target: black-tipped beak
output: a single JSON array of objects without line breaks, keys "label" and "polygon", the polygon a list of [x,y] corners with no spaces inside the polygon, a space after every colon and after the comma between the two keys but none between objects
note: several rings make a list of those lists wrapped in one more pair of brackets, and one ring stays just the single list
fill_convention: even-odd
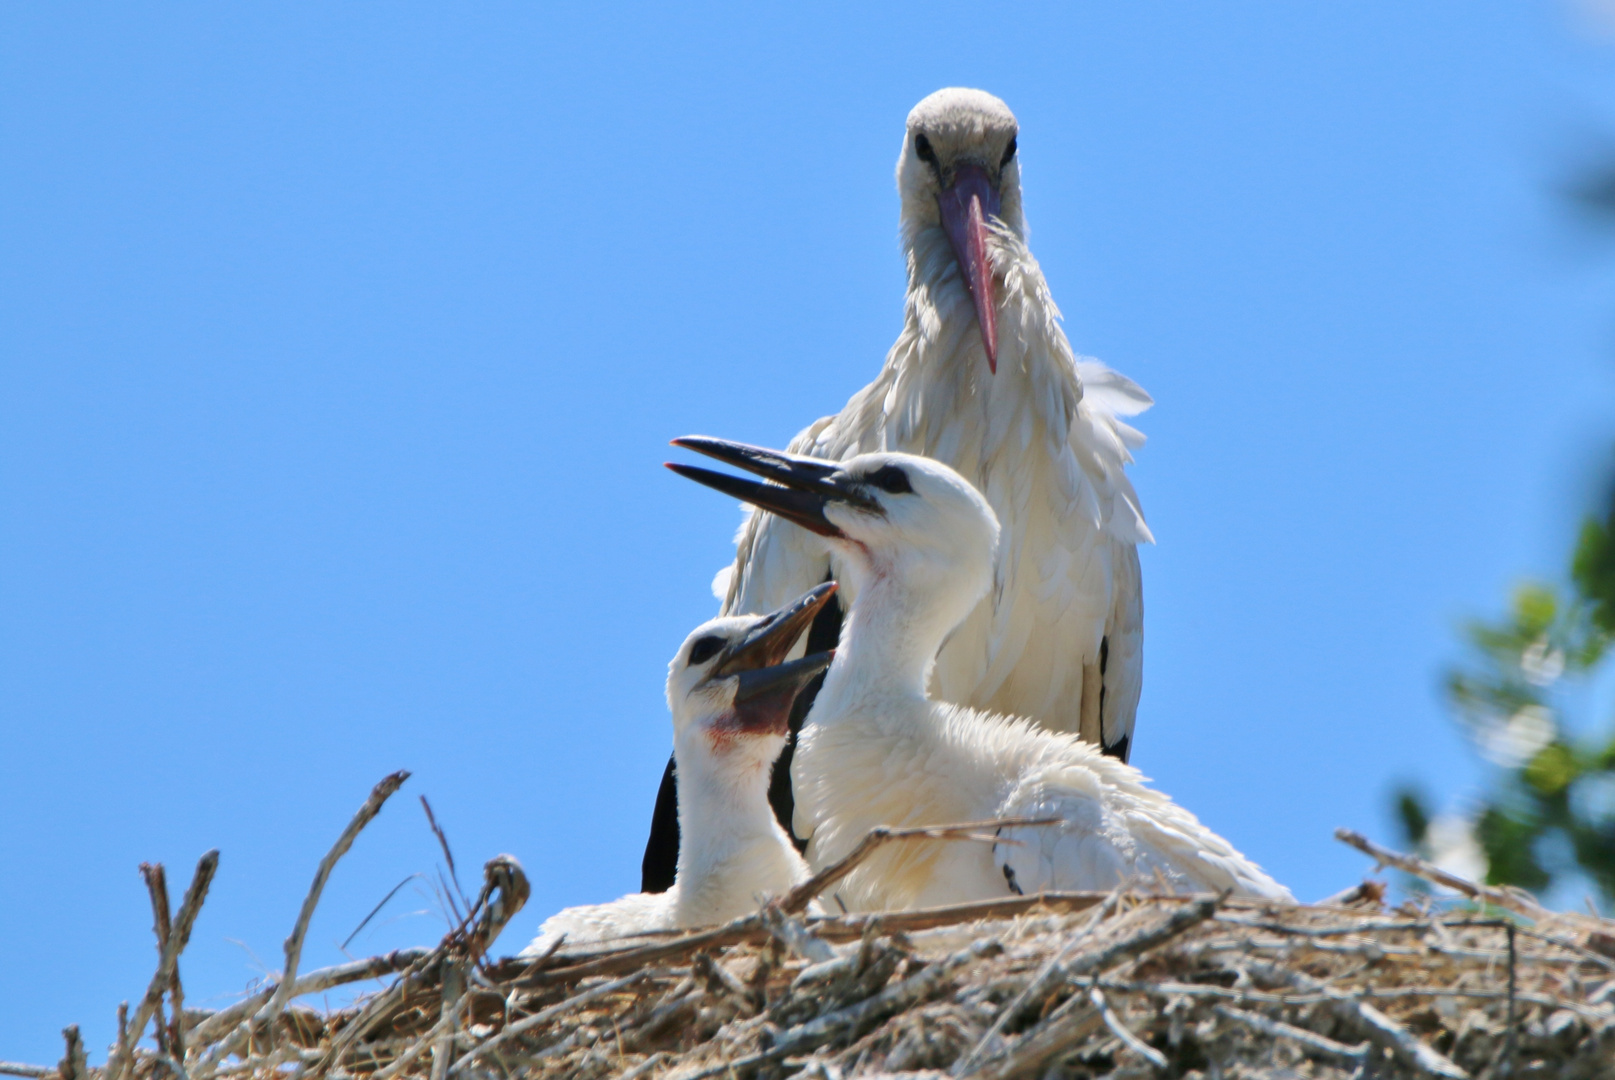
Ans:
[{"label": "black-tipped beak", "polygon": [[798,694],[833,661],[834,651],[808,655],[800,659],[766,668],[743,671],[739,675],[733,706],[735,728],[744,733],[784,735],[789,733],[789,717]]},{"label": "black-tipped beak", "polygon": [[816,587],[797,600],[771,613],[750,630],[745,638],[729,647],[727,654],[713,669],[712,677],[724,677],[738,672],[747,673],[781,664],[822,608],[827,604],[838,588],[836,582],[827,582]]},{"label": "black-tipped beak", "polygon": [[842,531],[825,517],[825,509],[830,501],[839,501],[869,512],[879,512],[879,505],[840,478],[838,464],[705,436],[688,436],[672,440],[673,444],[718,459],[774,482],[763,483],[702,468],[672,463],[666,465],[672,471],[780,516],[811,531],[827,537],[842,537]]}]

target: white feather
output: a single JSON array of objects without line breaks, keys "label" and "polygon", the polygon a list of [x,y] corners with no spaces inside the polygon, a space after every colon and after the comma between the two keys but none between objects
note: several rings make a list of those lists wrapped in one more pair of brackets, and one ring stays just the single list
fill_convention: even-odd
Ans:
[{"label": "white feather", "polygon": [[[854,596],[834,662],[799,737],[792,768],[798,834],[809,837],[808,860],[818,869],[842,857],[875,825],[927,825],[1008,817],[1054,817],[1057,826],[1007,828],[998,846],[912,841],[882,849],[837,886],[837,896],[852,909],[912,908],[1049,889],[1106,890],[1129,881],[1186,892],[1222,891],[1289,901],[1289,892],[1167,796],[1148,787],[1141,773],[1071,734],[1045,731],[1023,718],[1011,718],[939,701],[927,691],[932,656],[990,587],[995,551],[1014,538],[1002,536],[987,500],[956,472],[930,459],[882,452],[847,460],[837,482],[852,484],[882,468],[902,468],[912,491],[891,493],[867,484],[859,490],[880,505],[877,513],[833,501],[824,513],[844,535],[829,541],[842,568],[842,589]],[[1083,618],[1123,624],[1126,618],[1074,601]],[[1136,703],[1136,683],[1116,685],[1124,692]],[[1054,662],[1030,640],[1021,647]]]}]

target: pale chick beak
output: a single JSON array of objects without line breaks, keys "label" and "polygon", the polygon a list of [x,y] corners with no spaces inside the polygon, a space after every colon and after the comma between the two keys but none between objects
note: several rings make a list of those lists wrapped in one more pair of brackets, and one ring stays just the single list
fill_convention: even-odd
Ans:
[{"label": "pale chick beak", "polygon": [[817,586],[796,600],[764,617],[739,641],[731,645],[711,674],[718,677],[775,667],[781,664],[824,606],[830,601],[839,586],[832,581]]},{"label": "pale chick beak", "polygon": [[738,673],[734,706],[736,730],[748,733],[787,735],[789,731],[789,715],[798,695],[815,678],[830,665],[834,658],[834,650],[809,655],[767,668],[746,670]]},{"label": "pale chick beak", "polygon": [[711,676],[736,678],[732,730],[752,734],[785,735],[789,730],[789,715],[796,697],[833,660],[833,652],[821,652],[793,661],[784,660],[822,608],[831,600],[838,586],[828,581],[760,621],[743,639],[730,647],[727,654],[714,668]]},{"label": "pale chick beak", "polygon": [[1000,199],[984,168],[971,162],[956,166],[952,184],[941,192],[938,199],[942,221],[974,304],[990,369],[995,375],[998,344],[996,317],[996,299],[987,242],[987,218],[999,215]]}]

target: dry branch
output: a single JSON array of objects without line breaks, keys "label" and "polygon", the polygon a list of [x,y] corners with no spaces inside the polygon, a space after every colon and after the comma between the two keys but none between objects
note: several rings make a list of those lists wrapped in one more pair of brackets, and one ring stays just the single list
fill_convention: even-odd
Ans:
[{"label": "dry branch", "polygon": [[1050,1059],[1067,1050],[1103,1026],[1103,1019],[1099,1010],[1091,1005],[1076,1006],[1081,998],[1074,998],[1010,1047],[1007,1051],[976,1070],[965,1075],[973,1080],[1011,1080],[1039,1073]]},{"label": "dry branch", "polygon": [[[322,992],[345,984],[377,978],[403,970],[427,955],[431,950],[420,948],[410,948],[322,969],[299,976],[288,995],[288,1000],[309,994]],[[278,984],[261,991],[232,1006],[209,1015],[192,1027],[191,1036],[199,1044],[208,1044],[219,1035],[231,1030],[259,1010],[274,994]]]},{"label": "dry branch", "polygon": [[651,973],[642,971],[590,989],[534,1014],[507,1028],[496,1037],[478,1047],[451,1070],[451,1076],[460,1073],[482,1054],[497,1051],[500,1047],[529,1032],[537,1029],[557,1018],[600,999],[620,992],[639,982]]},{"label": "dry branch", "polygon": [[[562,950],[553,953],[546,967],[519,958],[504,961],[493,969],[494,976],[514,978],[517,985],[528,987],[550,985],[621,972],[694,954],[698,951],[768,940],[768,925],[759,912],[707,930],[643,936],[632,941],[651,939],[648,943],[573,953]],[[873,925],[882,933],[911,932],[983,919],[1012,917],[1041,909],[1064,913],[1083,911],[1104,901],[1106,893],[1040,893],[1031,895],[897,912],[884,912],[807,919],[805,925],[829,942],[859,940]],[[1191,898],[1165,898],[1168,904]]]},{"label": "dry branch", "polygon": [[[184,997],[179,968],[176,961],[168,989],[172,1021],[165,1031],[160,1004],[156,1013],[157,1021],[156,1033],[159,1050],[172,1053],[173,1057],[184,1060]],[[155,934],[159,956],[166,947],[171,930],[170,900],[163,863],[141,863],[140,870],[148,889],[153,910]]]},{"label": "dry branch", "polygon": [[[435,948],[403,951],[290,977],[216,1013],[176,1012],[186,1023],[186,1057],[134,1045],[146,1016],[118,1026],[125,1038],[105,1073],[78,1068],[70,1052],[58,1068],[0,1064],[0,1074],[58,1080],[604,1080],[608,1077],[847,1080],[876,1074],[1029,1079],[1046,1075],[1382,1077],[1615,1080],[1615,973],[1601,943],[1615,939],[1615,925],[1581,915],[1541,914],[1532,928],[1477,912],[1408,905],[1387,913],[1369,889],[1347,906],[1282,905],[1248,899],[1114,892],[1012,897],[920,911],[805,917],[806,889],[730,924],[484,963],[484,952],[527,900],[528,884],[517,861],[501,855],[485,864],[482,891]],[[299,995],[389,974],[398,976],[380,992],[329,1013],[291,1004]],[[194,887],[173,925],[154,984],[159,1000],[201,897]],[[271,1029],[259,1020],[276,997],[284,1001]],[[981,825],[947,828],[985,839]]]},{"label": "dry branch", "polygon": [[1262,962],[1248,962],[1248,970],[1270,981],[1320,995],[1332,1004],[1336,1012],[1373,1042],[1389,1050],[1418,1076],[1439,1080],[1470,1080],[1467,1072],[1426,1044],[1404,1026],[1373,1006],[1302,972]]},{"label": "dry branch", "polygon": [[[1032,1064],[1046,1059],[1045,1046],[1053,1046],[1048,1040],[1029,1035],[1007,1050],[997,1046],[997,1041],[1006,1025],[1017,1022],[1029,1008],[1041,1004],[1059,985],[1092,973],[1102,972],[1122,961],[1137,957],[1182,934],[1190,928],[1210,918],[1227,896],[1200,899],[1171,911],[1165,918],[1110,943],[1066,959],[1070,951],[1058,954],[1043,967],[1030,983],[1000,1014],[997,1020],[966,1057],[957,1064],[956,1071],[962,1073],[975,1069],[995,1055],[1015,1062],[1015,1069],[1030,1068]],[[1105,1022],[1103,1005],[1095,1001],[1096,1015]]]},{"label": "dry branch", "polygon": [[1442,869],[1417,857],[1393,851],[1376,844],[1353,830],[1339,828],[1334,833],[1336,839],[1374,858],[1380,867],[1388,865],[1422,879],[1451,889],[1461,894],[1517,913],[1535,921],[1553,915],[1528,896],[1518,891],[1477,884]]},{"label": "dry branch", "polygon": [[106,1080],[117,1080],[131,1060],[132,1048],[140,1041],[146,1025],[159,1005],[164,991],[170,984],[180,954],[186,945],[217,868],[220,853],[215,849],[207,852],[201,857],[161,953],[158,967],[130,1025],[119,1039],[120,1050],[106,1068]]},{"label": "dry branch", "polygon": [[1102,991],[1097,986],[1089,989],[1089,999],[1094,1008],[1098,1010],[1105,1026],[1131,1050],[1136,1054],[1144,1058],[1158,1070],[1165,1070],[1168,1066],[1167,1060],[1161,1053],[1142,1041],[1131,1029],[1127,1027],[1110,1007]]},{"label": "dry branch", "polygon": [[975,822],[911,827],[878,826],[870,830],[846,856],[817,872],[806,881],[794,887],[778,901],[779,907],[789,914],[805,910],[811,901],[849,874],[878,848],[889,842],[918,839],[996,843],[1003,842],[995,833],[1001,828],[1015,826],[1039,826],[1059,823],[1057,818],[1005,818]]},{"label": "dry branch", "polygon": [[304,939],[314,911],[335,864],[351,847],[360,832],[379,812],[385,802],[409,778],[410,772],[401,770],[388,776],[377,784],[319,865],[292,932],[285,941],[285,968],[275,993],[260,1011],[257,1020],[270,1024],[284,1007],[295,984]]},{"label": "dry branch", "polygon": [[1361,1061],[1366,1055],[1370,1044],[1366,1042],[1353,1046],[1348,1046],[1308,1030],[1260,1015],[1226,1005],[1213,1005],[1213,1011],[1218,1015],[1234,1020],[1266,1035],[1290,1039],[1327,1056],[1353,1062]]},{"label": "dry branch", "polygon": [[62,1031],[65,1044],[65,1054],[58,1066],[59,1080],[88,1080],[88,1070],[85,1050],[78,1025],[70,1025]]}]

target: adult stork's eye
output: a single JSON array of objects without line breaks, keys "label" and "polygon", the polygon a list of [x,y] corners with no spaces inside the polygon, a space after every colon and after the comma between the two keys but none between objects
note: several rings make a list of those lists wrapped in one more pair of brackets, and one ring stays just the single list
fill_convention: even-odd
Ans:
[{"label": "adult stork's eye", "polygon": [[726,643],[722,637],[710,635],[697,640],[691,647],[688,663],[689,667],[705,662],[716,655],[725,647]]},{"label": "adult stork's eye", "polygon": [[1000,168],[1006,165],[1015,157],[1017,150],[1017,136],[1012,136],[1002,156],[1000,163]]},{"label": "adult stork's eye", "polygon": [[933,165],[937,165],[937,158],[929,140],[923,132],[915,135],[914,144],[915,153],[921,160]]},{"label": "adult stork's eye", "polygon": [[881,489],[889,494],[911,493],[912,489],[907,473],[897,465],[887,465],[866,476],[865,482]]}]

